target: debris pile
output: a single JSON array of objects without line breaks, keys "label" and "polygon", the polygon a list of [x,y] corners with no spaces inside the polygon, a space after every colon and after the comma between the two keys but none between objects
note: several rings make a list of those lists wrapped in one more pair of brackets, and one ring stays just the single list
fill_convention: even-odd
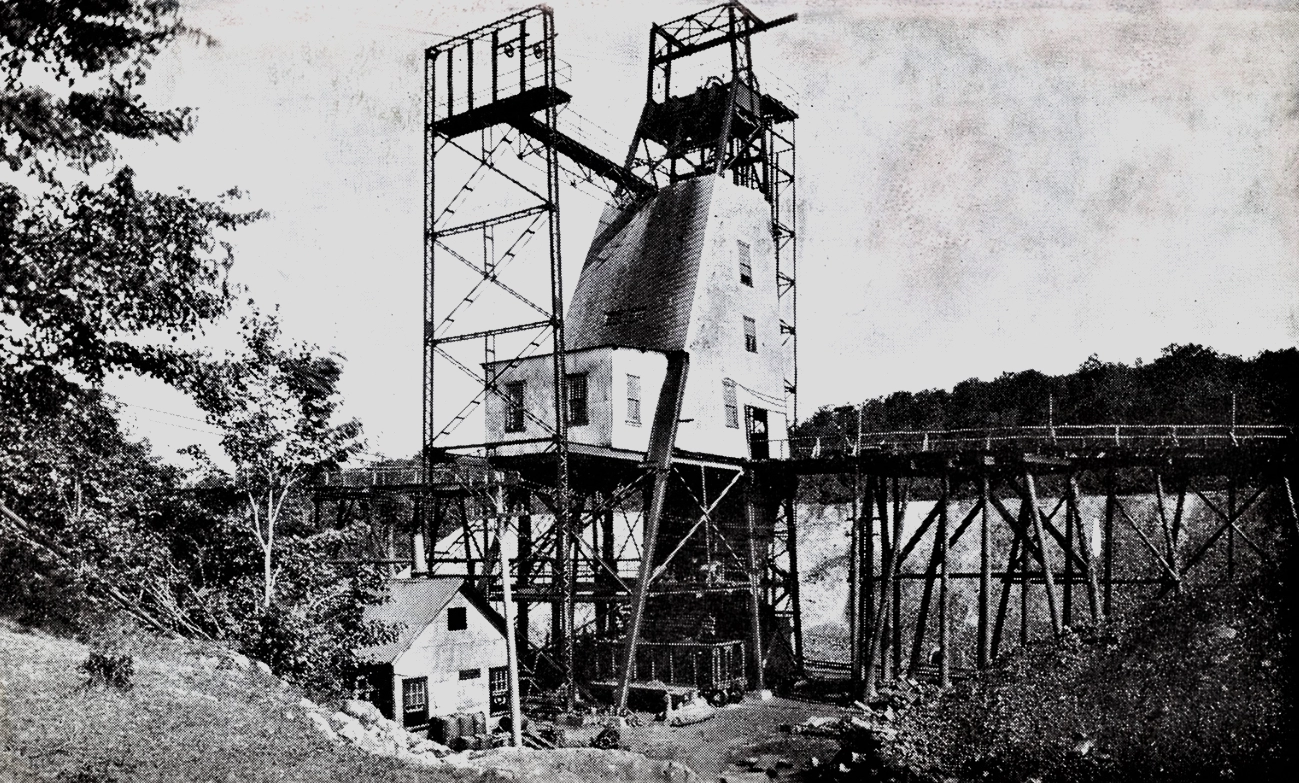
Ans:
[{"label": "debris pile", "polygon": [[708,701],[701,697],[696,698],[673,710],[664,714],[664,717],[671,726],[680,727],[702,722],[714,717],[716,710]]},{"label": "debris pile", "polygon": [[[884,781],[917,779],[911,771],[895,767],[894,760],[901,745],[897,723],[902,715],[937,691],[913,679],[907,679],[885,684],[869,702],[854,701],[855,712],[837,717],[813,716],[801,723],[780,725],[780,730],[787,733],[836,738],[841,747],[832,759],[809,758],[810,779],[830,781],[854,781],[868,779]],[[777,777],[768,768],[767,777]]]},{"label": "debris pile", "polygon": [[347,701],[342,711],[330,713],[304,697],[299,703],[308,719],[330,741],[347,741],[362,751],[376,755],[395,757],[414,764],[432,766],[440,764],[452,751],[449,747],[406,731],[390,720],[383,717],[374,705],[358,700]]}]

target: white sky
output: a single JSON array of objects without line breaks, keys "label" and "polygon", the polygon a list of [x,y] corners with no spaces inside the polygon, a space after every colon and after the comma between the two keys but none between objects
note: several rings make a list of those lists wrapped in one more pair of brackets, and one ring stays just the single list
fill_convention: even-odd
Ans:
[{"label": "white sky", "polygon": [[[1150,359],[1169,343],[1197,342],[1243,356],[1296,344],[1299,329],[1299,10],[1288,4],[1037,3],[807,3],[754,1],[748,6],[765,19],[799,11],[801,20],[755,38],[755,62],[802,96],[798,126],[800,413],[902,389],[917,390],[1024,369],[1068,373],[1094,352],[1106,360]],[[198,130],[179,144],[127,146],[127,160],[153,188],[187,187],[205,197],[237,185],[273,217],[235,235],[236,276],[265,307],[279,302],[287,332],[346,355],[345,413],[363,420],[372,452],[401,457],[417,451],[420,427],[422,48],[524,7],[494,3],[188,0],[186,19],[221,42],[216,48],[179,43],[157,61],[148,90],[155,104],[196,106]],[[642,105],[649,25],[706,8],[706,4],[558,2],[558,57],[572,65],[573,108],[612,134],[622,155]],[[215,440],[181,394],[129,378],[112,384],[137,426],[165,454],[197,440],[215,451]],[[562,195],[566,280],[574,283],[600,204],[568,188]]]}]

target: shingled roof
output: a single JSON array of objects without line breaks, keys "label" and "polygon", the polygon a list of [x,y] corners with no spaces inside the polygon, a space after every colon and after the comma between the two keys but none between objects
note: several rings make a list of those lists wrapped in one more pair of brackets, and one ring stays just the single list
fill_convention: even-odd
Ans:
[{"label": "shingled roof", "polygon": [[360,653],[360,657],[373,662],[392,662],[407,650],[418,636],[447,606],[457,594],[463,595],[473,605],[503,634],[507,631],[504,619],[490,604],[464,577],[453,576],[406,579],[393,579],[388,582],[388,600],[381,604],[367,606],[364,612],[364,619],[398,626],[398,635],[395,640],[386,644],[365,648]]},{"label": "shingled roof", "polygon": [[714,177],[696,177],[673,184],[645,203],[619,210],[611,206],[601,219],[601,228],[588,253],[566,317],[566,347],[571,350],[609,346],[628,347],[659,351],[685,350],[700,265],[700,260],[712,199]]}]

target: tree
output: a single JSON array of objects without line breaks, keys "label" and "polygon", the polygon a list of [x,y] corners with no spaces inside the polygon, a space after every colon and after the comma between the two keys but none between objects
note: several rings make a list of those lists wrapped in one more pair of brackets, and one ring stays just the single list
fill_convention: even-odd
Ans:
[{"label": "tree", "polygon": [[340,399],[336,389],[342,366],[334,356],[320,356],[317,347],[301,343],[282,346],[279,320],[256,311],[240,320],[244,351],[202,363],[192,386],[197,406],[205,412],[208,422],[222,432],[221,447],[235,468],[230,481],[244,499],[243,520],[262,553],[262,606],[268,608],[274,603],[277,572],[275,558],[277,531],[286,503],[306,480],[348,459],[362,448],[360,423],[354,419],[335,426],[331,420]]},{"label": "tree", "polygon": [[175,348],[178,338],[225,312],[233,300],[227,276],[232,254],[218,234],[259,218],[259,213],[234,213],[225,205],[239,193],[233,190],[214,202],[197,199],[184,190],[165,195],[137,188],[133,172],[118,159],[116,140],[179,140],[194,127],[190,108],[152,110],[139,95],[153,57],[181,34],[198,36],[180,21],[175,0],[12,0],[0,6],[0,161],[10,170],[0,188],[0,368],[40,386],[9,403],[56,402],[75,390],[59,380],[98,383],[108,372],[131,370],[178,382],[184,379],[187,355]]},{"label": "tree", "polygon": [[180,140],[194,127],[190,108],[150,108],[140,94],[152,59],[180,36],[203,37],[180,22],[176,0],[8,0],[0,5],[0,254],[0,498],[33,524],[49,542],[78,555],[76,570],[47,561],[12,529],[1,530],[0,592],[7,594],[6,608],[19,614],[40,604],[53,611],[76,607],[90,569],[154,594],[161,603],[172,603],[183,587],[167,549],[172,525],[182,525],[193,508],[177,495],[183,476],[158,462],[145,444],[132,442],[118,427],[116,405],[100,389],[104,377],[115,372],[142,372],[183,387],[195,357],[180,348],[179,339],[229,310],[235,291],[228,278],[232,252],[222,235],[260,216],[228,209],[236,190],[208,202],[181,189],[167,194],[142,189],[116,150],[120,140]]}]

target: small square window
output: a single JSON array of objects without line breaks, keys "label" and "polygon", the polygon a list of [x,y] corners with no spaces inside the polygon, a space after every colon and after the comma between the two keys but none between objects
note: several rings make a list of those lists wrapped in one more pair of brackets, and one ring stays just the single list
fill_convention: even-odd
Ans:
[{"label": "small square window", "polygon": [[453,607],[448,609],[447,614],[447,629],[451,631],[467,630],[467,610],[463,607]]},{"label": "small square window", "polygon": [[739,428],[739,416],[735,381],[729,379],[723,379],[723,399],[725,410],[726,426],[729,428]]},{"label": "small square window", "polygon": [[756,332],[756,320],[750,317],[744,315],[743,319],[744,331],[745,351],[754,353],[758,352],[758,344]]},{"label": "small square window", "polygon": [[588,424],[588,397],[587,373],[566,375],[567,411],[567,425],[572,426],[580,426]]},{"label": "small square window", "polygon": [[505,432],[521,432],[525,430],[524,403],[526,384],[523,380],[505,384],[506,409]]},{"label": "small square window", "polygon": [[739,274],[741,284],[749,287],[753,287],[753,278],[751,261],[750,246],[746,243],[741,241],[737,241],[737,246],[739,262]]},{"label": "small square window", "polygon": [[464,681],[478,679],[481,677],[481,668],[474,668],[472,669],[465,669],[459,670],[459,680]]},{"label": "small square window", "polygon": [[628,424],[641,425],[641,398],[640,377],[635,375],[626,375],[627,387],[627,412],[626,421]]}]

